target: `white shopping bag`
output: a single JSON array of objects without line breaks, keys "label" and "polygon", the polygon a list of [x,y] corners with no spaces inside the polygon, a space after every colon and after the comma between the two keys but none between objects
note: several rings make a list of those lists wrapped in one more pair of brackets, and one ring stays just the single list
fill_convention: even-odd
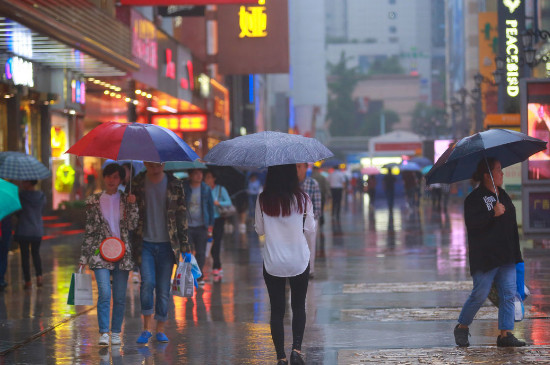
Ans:
[{"label": "white shopping bag", "polygon": [[68,304],[73,305],[94,305],[93,297],[92,282],[92,276],[89,274],[83,274],[81,272],[77,273],[73,273],[72,275],[68,299]]},{"label": "white shopping bag", "polygon": [[181,261],[178,265],[175,275],[172,282],[172,294],[182,297],[193,297],[194,291],[194,281],[192,271],[192,264],[189,262],[185,262]]}]

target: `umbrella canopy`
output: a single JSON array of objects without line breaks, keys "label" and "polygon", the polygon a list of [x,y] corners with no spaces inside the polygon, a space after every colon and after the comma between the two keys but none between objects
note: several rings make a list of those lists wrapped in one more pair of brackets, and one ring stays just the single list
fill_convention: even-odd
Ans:
[{"label": "umbrella canopy", "polygon": [[426,176],[426,180],[427,184],[441,183],[451,183],[463,180],[470,179],[472,175],[475,171],[480,160],[484,158],[495,158],[500,161],[502,168],[524,161],[530,156],[545,149],[547,142],[534,138],[528,136],[522,133],[509,130],[497,129],[493,129],[486,131],[477,133],[471,136],[463,138],[454,145],[448,148],[438,160]]},{"label": "umbrella canopy", "polygon": [[180,171],[192,169],[207,169],[207,166],[203,163],[199,161],[172,161],[165,163],[164,168],[165,171]]},{"label": "umbrella canopy", "polygon": [[21,209],[21,206],[18,193],[18,187],[10,182],[0,179],[0,220],[12,213],[16,211]]},{"label": "umbrella canopy", "polygon": [[153,124],[107,122],[96,127],[72,146],[65,152],[81,156],[88,156],[101,157],[116,160],[136,160],[152,162],[181,161],[192,161],[199,158],[192,148],[171,130]]},{"label": "umbrella canopy", "polygon": [[409,162],[413,162],[420,166],[421,168],[426,166],[433,165],[433,161],[427,158],[428,157],[414,157],[409,160]]},{"label": "umbrella canopy", "polygon": [[238,137],[230,140],[224,141],[214,146],[204,158],[207,163],[225,166],[254,167],[260,168],[277,165],[307,162],[315,162],[333,156],[332,152],[315,139],[301,136],[278,132],[268,131],[262,132]]},{"label": "umbrella canopy", "polygon": [[434,165],[430,165],[423,167],[421,171],[423,175],[425,175],[430,171],[433,166]]},{"label": "umbrella canopy", "polygon": [[363,174],[370,175],[375,175],[380,174],[380,170],[377,168],[373,166],[370,166],[368,167],[363,168],[359,171]]},{"label": "umbrella canopy", "polygon": [[383,165],[380,171],[382,172],[380,173],[386,175],[391,173],[393,175],[399,175],[400,171],[400,165],[396,163],[390,163]]},{"label": "umbrella canopy", "polygon": [[399,169],[402,171],[421,171],[421,168],[417,163],[408,161],[404,161],[400,166],[399,164]]},{"label": "umbrella canopy", "polygon": [[20,152],[8,151],[0,153],[0,177],[3,178],[15,180],[38,180],[45,179],[51,176],[51,173],[48,168],[34,157]]}]

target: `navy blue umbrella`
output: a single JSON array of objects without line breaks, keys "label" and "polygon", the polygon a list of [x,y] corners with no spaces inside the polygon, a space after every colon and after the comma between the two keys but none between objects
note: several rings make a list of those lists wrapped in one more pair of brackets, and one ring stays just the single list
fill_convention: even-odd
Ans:
[{"label": "navy blue umbrella", "polygon": [[447,149],[427,174],[426,179],[426,184],[445,183],[449,184],[458,181],[470,179],[475,171],[480,160],[486,158],[495,158],[500,161],[502,168],[524,161],[530,156],[546,148],[547,141],[534,138],[522,133],[510,130],[498,129],[491,129],[491,130],[480,132],[462,139]]}]

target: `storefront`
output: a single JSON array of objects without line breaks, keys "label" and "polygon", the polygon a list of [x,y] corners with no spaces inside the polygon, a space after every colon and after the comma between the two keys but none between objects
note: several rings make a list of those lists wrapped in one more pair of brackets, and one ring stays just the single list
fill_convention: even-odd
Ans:
[{"label": "storefront", "polygon": [[[116,52],[105,52],[108,47],[98,39],[77,39],[83,34],[77,28],[85,26],[89,28],[99,27],[122,29],[116,42],[120,40],[129,42],[129,30],[120,28],[121,24],[113,24],[113,19],[93,7],[87,13],[97,12],[97,23],[91,24],[75,23],[75,29],[70,29],[64,24],[54,27],[43,27],[46,19],[62,22],[68,17],[64,13],[54,17],[21,2],[16,7],[0,8],[0,31],[4,35],[0,40],[0,64],[1,68],[0,93],[0,151],[19,151],[32,155],[49,167],[53,178],[40,181],[40,187],[46,194],[49,208],[57,209],[68,201],[83,199],[83,184],[82,163],[73,156],[68,155],[64,152],[83,135],[83,122],[86,112],[86,88],[87,78],[97,75],[117,76],[126,74],[127,70],[136,70],[138,66]],[[74,47],[88,48],[91,44],[95,47],[99,44],[105,46],[99,53],[90,49],[91,53],[99,54],[106,58],[118,59],[112,63],[125,67],[118,68]],[[45,1],[42,8],[50,6],[53,13],[61,10],[52,2]],[[13,15],[13,19],[1,15]],[[66,44],[57,39],[66,39]],[[124,46],[117,47],[123,51]]]}]

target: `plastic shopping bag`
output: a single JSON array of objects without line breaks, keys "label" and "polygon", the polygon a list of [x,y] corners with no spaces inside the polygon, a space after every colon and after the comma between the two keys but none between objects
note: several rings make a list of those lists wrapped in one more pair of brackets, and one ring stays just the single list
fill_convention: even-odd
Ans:
[{"label": "plastic shopping bag", "polygon": [[194,280],[192,272],[192,264],[188,262],[184,262],[180,261],[177,268],[175,275],[172,282],[172,294],[182,297],[192,297],[194,293]]},{"label": "plastic shopping bag", "polygon": [[80,269],[78,273],[73,273],[72,275],[67,304],[72,305],[94,305],[93,297],[92,284],[92,278],[90,274],[83,274]]},{"label": "plastic shopping bag", "polygon": [[195,257],[191,254],[190,253],[186,253],[182,255],[184,259],[184,262],[187,262],[191,263],[191,270],[194,281],[194,285],[198,288],[198,286],[197,279],[201,277],[202,273],[199,267]]},{"label": "plastic shopping bag", "polygon": [[519,294],[516,294],[515,298],[514,299],[514,318],[515,322],[518,322],[523,320],[525,315],[525,311],[523,302]]}]

